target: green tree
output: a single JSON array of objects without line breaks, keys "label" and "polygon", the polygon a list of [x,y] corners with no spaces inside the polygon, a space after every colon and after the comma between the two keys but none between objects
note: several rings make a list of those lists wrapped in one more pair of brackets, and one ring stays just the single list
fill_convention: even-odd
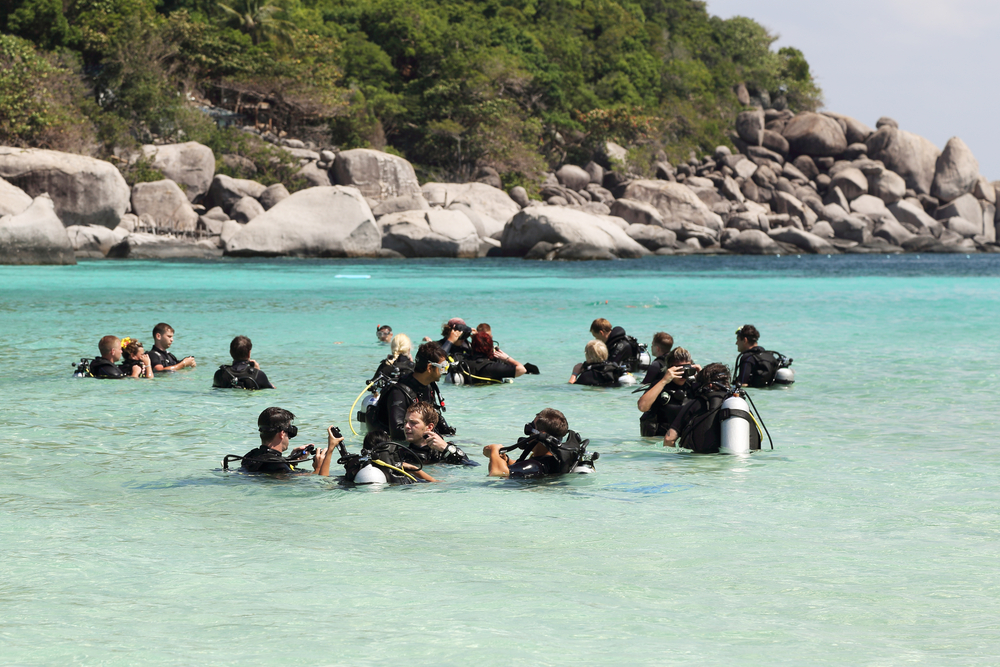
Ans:
[{"label": "green tree", "polygon": [[280,7],[257,0],[234,0],[234,5],[221,2],[217,3],[217,7],[221,10],[229,23],[251,37],[255,46],[267,41],[272,41],[283,46],[291,46],[294,41],[292,37],[294,26],[290,21],[279,19],[274,16],[285,11]]}]

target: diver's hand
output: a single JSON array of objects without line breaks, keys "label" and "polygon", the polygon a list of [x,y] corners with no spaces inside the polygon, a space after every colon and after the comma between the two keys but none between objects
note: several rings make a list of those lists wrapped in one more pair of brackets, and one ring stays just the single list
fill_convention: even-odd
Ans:
[{"label": "diver's hand", "polygon": [[183,359],[181,363],[181,368],[188,367],[192,368],[196,366],[196,362],[194,356],[188,356]]},{"label": "diver's hand", "polygon": [[491,444],[483,447],[483,456],[489,458],[495,454],[499,455],[499,451],[501,448],[501,444]]},{"label": "diver's hand", "polygon": [[246,362],[250,365],[256,370],[259,371],[260,367],[259,363],[252,359],[250,359]]},{"label": "diver's hand", "polygon": [[665,384],[673,381],[682,377],[682,372],[683,370],[681,366],[673,366],[675,367],[668,368],[659,382]]},{"label": "diver's hand", "polygon": [[330,425],[327,430],[328,440],[328,448],[332,450],[334,448],[341,444],[344,440],[344,436],[336,437],[333,432],[337,425]]},{"label": "diver's hand", "polygon": [[448,444],[443,438],[442,436],[435,432],[431,432],[424,436],[424,444],[428,446],[432,449],[439,452],[443,451],[447,448]]}]

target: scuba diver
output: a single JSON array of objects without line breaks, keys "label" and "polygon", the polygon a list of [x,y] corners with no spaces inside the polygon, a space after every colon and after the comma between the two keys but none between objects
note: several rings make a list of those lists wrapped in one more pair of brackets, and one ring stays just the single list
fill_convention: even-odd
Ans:
[{"label": "scuba diver", "polygon": [[345,467],[345,481],[357,484],[386,483],[391,484],[411,484],[419,481],[432,482],[438,481],[422,469],[423,464],[420,457],[406,447],[391,441],[387,432],[375,430],[366,434],[360,454],[349,454],[343,444],[339,445],[340,458],[337,462]]},{"label": "scuba diver", "polygon": [[122,339],[120,344],[122,349],[123,357],[120,367],[124,375],[128,377],[135,378],[143,377],[148,378],[154,378],[153,370],[149,355],[145,353],[141,342],[129,337]]},{"label": "scuba diver", "polygon": [[248,337],[240,335],[235,337],[230,343],[230,351],[233,361],[233,365],[222,365],[215,373],[213,379],[213,388],[239,388],[251,390],[275,388],[269,381],[266,375],[255,360],[251,359],[252,343]]},{"label": "scuba diver", "polygon": [[469,340],[473,330],[467,325],[463,319],[455,317],[451,319],[443,325],[441,334],[442,338],[437,343],[443,349],[446,354],[453,362],[459,360],[465,356],[471,351]]},{"label": "scuba diver", "polygon": [[698,453],[744,453],[761,448],[762,435],[760,428],[762,421],[751,414],[744,398],[749,398],[742,389],[731,385],[729,369],[722,363],[711,363],[696,374],[694,397],[686,401],[670,426],[663,440],[663,446],[680,446]]},{"label": "scuba diver", "polygon": [[382,343],[388,343],[393,336],[391,326],[386,324],[377,325],[376,334],[378,340]]},{"label": "scuba diver", "polygon": [[186,357],[179,361],[168,349],[172,345],[175,331],[169,324],[161,322],[155,326],[152,333],[154,341],[154,347],[148,352],[154,372],[174,371],[189,367],[193,368],[197,365],[194,356]]},{"label": "scuba diver", "polygon": [[625,369],[620,365],[608,360],[608,350],[604,343],[598,340],[592,340],[585,345],[585,362],[575,366],[569,380],[570,384],[594,386],[617,386],[623,384],[634,384],[634,378],[626,373]]},{"label": "scuba diver", "polygon": [[475,385],[497,383],[523,375],[528,372],[527,367],[495,347],[491,333],[478,331],[471,336],[470,347],[470,353],[452,367],[450,376],[454,384],[464,384]]},{"label": "scuba diver", "polygon": [[100,355],[92,360],[82,359],[74,373],[74,377],[91,377],[101,379],[120,379],[126,377],[119,366],[115,365],[122,357],[121,341],[113,335],[106,335],[100,339],[99,344]]},{"label": "scuba diver", "polygon": [[[428,342],[421,345],[418,349],[412,372],[404,375],[396,382],[381,381],[377,384],[384,384],[381,394],[376,402],[368,406],[365,413],[365,421],[369,430],[382,430],[387,432],[395,442],[406,440],[403,428],[407,407],[419,401],[439,406],[442,412],[446,409],[437,384],[450,367],[445,351],[436,342]],[[442,415],[434,431],[442,435],[452,435],[456,432],[444,419]]]},{"label": "scuba diver", "polygon": [[[642,386],[635,392],[643,392],[636,405],[642,414],[640,418],[640,432],[643,437],[664,436],[686,400],[692,397],[692,382],[700,368],[692,362],[691,355],[683,348],[677,347],[665,357],[659,355],[651,365]],[[654,340],[653,351],[663,350]]]},{"label": "scuba diver", "polygon": [[393,381],[400,379],[402,375],[413,372],[414,362],[411,356],[412,342],[406,334],[401,333],[393,336],[390,342],[390,354],[381,363],[369,383],[374,383],[380,376]]},{"label": "scuba diver", "polygon": [[733,383],[739,386],[761,388],[777,384],[794,384],[794,371],[790,367],[793,360],[777,352],[769,351],[758,345],[759,331],[752,325],[745,325],[736,331],[736,345],[739,353],[735,365]]},{"label": "scuba diver", "polygon": [[[590,473],[595,471],[594,463],[599,457],[599,453],[587,454],[588,440],[581,440],[579,434],[568,429],[568,423],[563,413],[550,407],[539,412],[533,421],[524,425],[525,437],[519,438],[515,445],[505,447],[498,444],[487,445],[483,450],[483,455],[489,459],[489,476],[517,478],[533,478],[570,473]],[[517,460],[513,461],[506,452],[518,449],[523,450]]]},{"label": "scuba diver", "polygon": [[469,459],[465,452],[453,443],[445,441],[435,429],[440,420],[440,414],[432,404],[420,401],[411,405],[406,409],[403,430],[407,447],[418,456],[424,464],[444,463],[471,466],[478,466],[479,464]]},{"label": "scuba diver", "polygon": [[612,327],[610,322],[602,317],[593,321],[590,328],[592,336],[606,345],[608,351],[607,360],[622,365],[627,372],[635,372],[646,368],[650,361],[644,345],[639,343],[634,337],[628,335],[622,327]]},{"label": "scuba diver", "polygon": [[[281,456],[298,432],[297,426],[291,423],[296,417],[289,411],[276,407],[269,407],[260,414],[257,421],[261,444],[258,448],[251,450],[242,456],[228,454],[223,460],[223,469],[228,471],[230,462],[237,460],[241,461],[241,470],[252,473],[280,474],[285,473],[328,475],[333,452],[344,440],[336,426],[331,425],[327,430],[328,445],[326,449],[317,450],[313,444],[294,448],[288,457]],[[295,470],[295,465],[312,460],[313,472]]]}]

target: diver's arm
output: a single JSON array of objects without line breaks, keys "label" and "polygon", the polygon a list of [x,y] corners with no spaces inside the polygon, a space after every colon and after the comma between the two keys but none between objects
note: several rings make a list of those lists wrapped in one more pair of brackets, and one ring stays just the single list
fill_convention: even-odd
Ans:
[{"label": "diver's arm", "polygon": [[679,434],[674,428],[670,428],[664,437],[663,446],[667,446],[674,447],[676,442],[679,436]]},{"label": "diver's arm", "polygon": [[488,476],[509,477],[510,472],[508,467],[509,459],[506,454],[501,452],[502,445],[495,444],[485,446],[483,450],[483,455],[489,459],[489,465]]},{"label": "diver's arm", "polygon": [[576,380],[582,369],[583,363],[579,363],[574,366],[569,382],[571,384],[575,384]]},{"label": "diver's arm", "polygon": [[167,371],[176,371],[184,368],[196,366],[195,358],[192,355],[184,358],[176,364],[171,366],[164,366],[160,364],[153,367],[153,370],[158,372]]},{"label": "diver's arm", "polygon": [[142,370],[142,374],[147,378],[154,378],[153,369],[148,354],[144,354],[142,357],[143,366]]},{"label": "diver's arm", "polygon": [[637,404],[639,411],[644,413],[649,411],[667,384],[681,376],[676,369],[680,367],[673,367],[666,370],[663,376],[645,392],[640,398]]}]

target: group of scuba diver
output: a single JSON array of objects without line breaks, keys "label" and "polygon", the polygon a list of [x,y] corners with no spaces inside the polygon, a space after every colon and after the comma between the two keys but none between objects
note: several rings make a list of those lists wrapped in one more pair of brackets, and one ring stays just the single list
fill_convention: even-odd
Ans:
[{"label": "group of scuba diver", "polygon": [[[457,444],[444,440],[457,432],[444,418],[446,408],[438,384],[443,380],[457,385],[504,383],[522,375],[540,373],[536,366],[513,359],[493,342],[491,327],[483,322],[474,331],[459,317],[445,323],[439,342],[425,338],[413,357],[411,340],[404,333],[393,335],[389,325],[378,325],[377,338],[392,350],[352,405],[350,413],[367,431],[359,454],[349,454],[340,431],[334,424],[327,429],[327,448],[319,449],[313,444],[297,447],[285,454],[298,432],[293,413],[278,407],[267,408],[258,417],[259,446],[243,455],[227,455],[223,461],[223,469],[239,460],[243,472],[270,474],[306,473],[328,476],[333,459],[344,468],[345,481],[356,484],[407,484],[437,481],[424,466],[443,465],[479,466]],[[663,446],[680,446],[698,453],[744,454],[760,448],[766,429],[744,388],[794,383],[792,360],[758,345],[759,333],[751,324],[736,330],[737,358],[732,375],[725,364],[696,365],[687,349],[674,346],[671,334],[656,332],[649,348],[601,317],[591,324],[592,340],[585,345],[586,362],[575,365],[569,383],[594,386],[638,386],[641,436],[662,438]],[[524,478],[594,472],[599,453],[588,451],[589,441],[570,429],[564,413],[547,407],[536,414],[513,445],[490,444],[483,448],[490,476]],[[100,357],[81,361],[75,376],[109,379],[147,377],[197,366],[192,356],[179,360],[167,350],[173,342],[174,329],[162,322],[153,329],[154,347],[148,354],[137,340],[106,336],[99,341]],[[220,366],[213,378],[213,387],[256,390],[275,387],[251,357],[252,344],[246,336],[236,336],[229,346],[233,364]],[[640,384],[633,373],[646,371]],[[367,393],[357,414],[353,410]],[[312,472],[303,468],[311,462]]]}]

